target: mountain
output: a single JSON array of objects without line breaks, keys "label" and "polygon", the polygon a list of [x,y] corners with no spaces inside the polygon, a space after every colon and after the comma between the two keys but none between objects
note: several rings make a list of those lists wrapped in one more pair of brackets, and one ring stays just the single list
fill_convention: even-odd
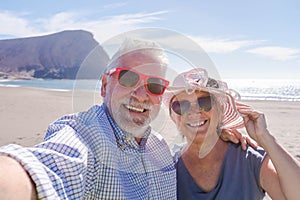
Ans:
[{"label": "mountain", "polygon": [[54,79],[75,79],[78,71],[83,61],[92,50],[96,49],[99,56],[96,62],[98,62],[93,64],[95,67],[90,68],[81,78],[97,78],[99,77],[94,77],[97,70],[96,66],[105,66],[109,59],[107,54],[95,39],[91,33],[83,30],[70,30],[42,36],[24,38],[0,40],[0,78],[21,78],[29,79],[33,78]]}]

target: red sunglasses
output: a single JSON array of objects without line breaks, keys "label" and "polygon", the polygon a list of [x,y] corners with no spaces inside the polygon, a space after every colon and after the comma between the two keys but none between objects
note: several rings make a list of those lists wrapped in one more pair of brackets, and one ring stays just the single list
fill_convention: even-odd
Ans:
[{"label": "red sunglasses", "polygon": [[170,82],[166,80],[159,77],[151,76],[147,76],[143,74],[129,68],[114,68],[106,74],[111,75],[117,73],[118,80],[119,84],[127,88],[130,88],[135,86],[141,82],[143,80],[146,86],[145,87],[148,92],[149,93],[153,95],[162,95],[164,92],[169,83]]}]

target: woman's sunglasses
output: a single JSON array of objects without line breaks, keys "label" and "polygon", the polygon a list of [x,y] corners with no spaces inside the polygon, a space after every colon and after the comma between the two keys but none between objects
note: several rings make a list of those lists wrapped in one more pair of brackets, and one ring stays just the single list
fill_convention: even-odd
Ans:
[{"label": "woman's sunglasses", "polygon": [[[191,107],[191,102],[187,100],[183,100],[181,101],[176,101],[172,102],[171,107],[174,112],[179,115],[182,115],[190,111]],[[212,106],[212,98],[211,96],[208,96],[204,97],[198,97],[196,102],[199,110],[203,110],[207,112],[211,110]]]},{"label": "woman's sunglasses", "polygon": [[162,95],[164,92],[169,83],[170,82],[166,80],[159,77],[151,76],[147,76],[131,69],[127,68],[115,68],[108,73],[108,75],[113,75],[111,74],[117,73],[118,80],[119,84],[123,86],[128,88],[133,87],[140,83],[143,80],[145,84],[146,89],[150,94],[155,95]]}]

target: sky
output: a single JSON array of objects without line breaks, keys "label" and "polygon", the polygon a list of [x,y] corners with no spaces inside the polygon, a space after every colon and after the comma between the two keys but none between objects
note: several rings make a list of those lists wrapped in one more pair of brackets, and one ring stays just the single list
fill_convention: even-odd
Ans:
[{"label": "sky", "polygon": [[149,1],[137,0],[118,1],[112,0],[11,0],[0,2],[0,40],[45,35],[66,30],[86,30],[92,32],[95,38],[100,44],[111,37],[127,31],[143,28],[152,27],[173,30],[189,37],[200,45],[213,61],[222,78],[227,79],[293,79],[300,80],[300,1],[294,0],[260,0],[242,1],[238,0],[216,1],[191,0],[187,1],[177,0],[153,0]]}]

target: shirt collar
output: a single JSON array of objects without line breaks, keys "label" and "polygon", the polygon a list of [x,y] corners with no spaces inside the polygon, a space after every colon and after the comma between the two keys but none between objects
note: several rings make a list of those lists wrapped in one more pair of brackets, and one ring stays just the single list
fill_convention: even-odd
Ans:
[{"label": "shirt collar", "polygon": [[151,127],[149,126],[146,130],[142,139],[141,140],[140,145],[138,144],[132,134],[129,133],[121,130],[120,128],[115,122],[108,111],[108,109],[105,104],[104,107],[104,111],[108,119],[108,120],[112,127],[116,138],[116,141],[119,147],[123,149],[123,150],[128,146],[136,148],[142,148],[145,146],[147,139],[149,136],[151,132]]}]

